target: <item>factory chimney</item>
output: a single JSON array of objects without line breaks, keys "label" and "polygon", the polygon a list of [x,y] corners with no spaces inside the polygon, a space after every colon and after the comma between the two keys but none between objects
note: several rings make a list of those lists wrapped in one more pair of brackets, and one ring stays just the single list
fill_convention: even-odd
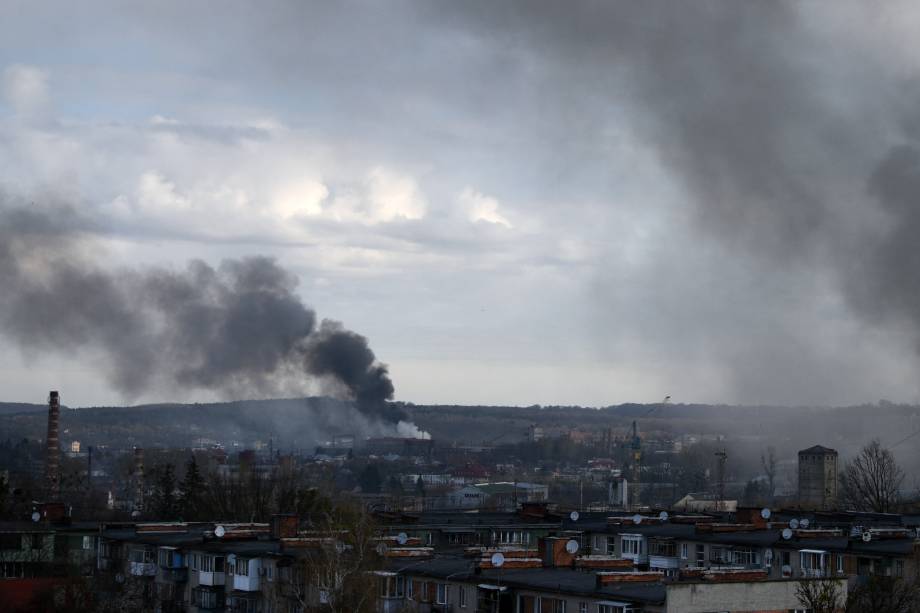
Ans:
[{"label": "factory chimney", "polygon": [[134,453],[135,464],[134,469],[134,483],[135,487],[134,500],[134,512],[139,514],[143,508],[144,486],[144,454],[143,449],[135,446]]},{"label": "factory chimney", "polygon": [[59,427],[59,418],[60,410],[59,393],[55,391],[50,391],[49,398],[48,420],[46,442],[46,488],[48,501],[58,500],[60,496],[60,470]]}]

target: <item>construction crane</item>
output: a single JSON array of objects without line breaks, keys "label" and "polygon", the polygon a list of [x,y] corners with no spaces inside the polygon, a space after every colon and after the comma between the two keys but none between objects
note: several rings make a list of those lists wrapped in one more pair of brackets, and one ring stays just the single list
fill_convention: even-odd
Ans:
[{"label": "construction crane", "polygon": [[[642,456],[641,439],[638,433],[637,420],[632,421],[632,441],[631,446],[633,454],[633,478],[632,489],[634,490],[633,503],[636,509],[641,508],[641,462]],[[642,415],[640,419],[645,419],[655,411],[662,406],[670,403],[671,396],[667,395],[661,403],[652,407]]]}]

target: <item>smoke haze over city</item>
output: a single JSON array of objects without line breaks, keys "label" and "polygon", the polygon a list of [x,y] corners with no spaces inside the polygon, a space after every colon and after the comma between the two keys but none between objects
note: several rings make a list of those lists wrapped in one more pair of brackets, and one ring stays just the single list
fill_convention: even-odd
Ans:
[{"label": "smoke haze over city", "polygon": [[[918,73],[916,30],[920,13],[912,3],[812,3],[406,3],[323,5],[296,2],[226,3],[219,9],[162,1],[136,11],[93,1],[70,7],[9,3],[0,24],[0,212],[3,255],[24,235],[16,220],[41,217],[41,243],[12,269],[2,259],[4,336],[0,356],[6,400],[36,400],[54,380],[72,404],[262,396],[289,393],[290,348],[331,350],[297,358],[324,393],[333,380],[351,397],[377,403],[394,389],[374,364],[388,364],[398,400],[421,402],[602,405],[627,401],[658,401],[668,393],[683,401],[798,405],[920,400],[916,375],[920,338]],[[240,353],[236,341],[251,345],[245,329],[225,346],[212,328],[248,320],[236,290],[253,297],[244,281],[283,312],[263,315],[286,330],[269,349]],[[195,302],[226,314],[204,328],[167,325],[171,337],[153,333],[171,317],[155,307],[162,294],[192,287],[208,294]],[[30,301],[37,286],[73,271],[92,285],[55,283],[52,302]],[[323,340],[348,340],[333,351]],[[93,336],[92,321],[107,329]]]}]

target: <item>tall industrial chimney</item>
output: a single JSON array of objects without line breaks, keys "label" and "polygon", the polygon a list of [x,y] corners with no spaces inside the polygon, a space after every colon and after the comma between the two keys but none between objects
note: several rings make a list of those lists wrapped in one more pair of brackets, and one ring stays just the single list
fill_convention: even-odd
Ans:
[{"label": "tall industrial chimney", "polygon": [[59,392],[51,391],[49,395],[49,404],[46,443],[46,481],[47,499],[51,502],[60,498],[60,470],[59,427],[59,417],[60,411]]},{"label": "tall industrial chimney", "polygon": [[134,470],[134,483],[135,487],[134,500],[134,511],[139,512],[143,511],[144,485],[144,453],[142,448],[135,447],[134,452],[135,463]]}]

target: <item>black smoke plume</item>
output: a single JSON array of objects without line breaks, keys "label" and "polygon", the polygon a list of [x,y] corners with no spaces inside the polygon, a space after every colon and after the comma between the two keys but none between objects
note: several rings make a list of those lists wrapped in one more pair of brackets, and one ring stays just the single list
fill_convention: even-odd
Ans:
[{"label": "black smoke plume", "polygon": [[0,209],[0,331],[27,353],[46,350],[70,352],[89,350],[99,356],[114,387],[130,398],[161,384],[214,391],[226,398],[301,392],[311,383],[354,402],[361,412],[396,423],[405,416],[387,403],[395,393],[385,365],[378,361],[366,338],[328,319],[318,324],[316,314],[295,294],[297,279],[268,256],[225,260],[215,268],[199,260],[190,261],[184,271],[100,267],[93,256],[95,227],[68,207],[46,210],[5,205]]}]

